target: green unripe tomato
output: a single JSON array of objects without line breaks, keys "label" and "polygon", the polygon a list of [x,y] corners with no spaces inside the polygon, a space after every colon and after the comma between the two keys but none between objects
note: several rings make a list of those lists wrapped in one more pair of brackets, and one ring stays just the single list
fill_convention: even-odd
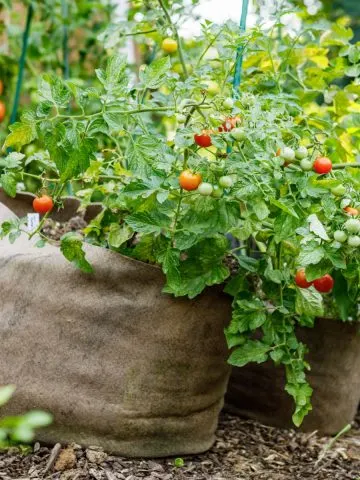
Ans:
[{"label": "green unripe tomato", "polygon": [[222,173],[225,167],[225,162],[223,161],[213,161],[215,162],[211,162],[210,166],[210,170],[212,170],[213,172]]},{"label": "green unripe tomato", "polygon": [[236,140],[238,141],[242,141],[246,139],[246,135],[244,129],[242,128],[236,128],[231,131],[231,133],[232,137]]},{"label": "green unripe tomato", "polygon": [[301,169],[304,171],[308,171],[312,170],[313,165],[312,161],[305,158],[301,160],[300,165]]},{"label": "green unripe tomato", "polygon": [[300,160],[306,158],[308,155],[308,151],[306,147],[302,146],[300,146],[295,152],[295,154],[296,158]]},{"label": "green unripe tomato", "polygon": [[220,93],[220,87],[218,83],[214,81],[210,80],[208,80],[204,82],[207,86],[207,92],[210,96],[214,96]]},{"label": "green unripe tomato", "polygon": [[288,147],[284,147],[283,152],[282,150],[281,155],[286,161],[291,162],[295,160],[295,152],[292,148]]},{"label": "green unripe tomato", "polygon": [[205,196],[210,196],[213,192],[213,187],[210,183],[204,182],[202,182],[199,186],[197,190],[200,195]]},{"label": "green unripe tomato", "polygon": [[221,198],[223,194],[223,190],[220,186],[216,185],[214,185],[213,189],[212,196],[216,198]]},{"label": "green unripe tomato", "polygon": [[338,230],[334,232],[334,240],[335,240],[340,243],[344,243],[347,239],[347,236],[345,232],[340,230]]},{"label": "green unripe tomato", "polygon": [[219,185],[224,188],[229,188],[233,186],[233,181],[231,177],[229,176],[221,176],[219,180]]},{"label": "green unripe tomato", "polygon": [[231,109],[234,107],[234,101],[233,99],[229,97],[230,98],[226,98],[223,103],[223,107],[230,110]]},{"label": "green unripe tomato", "polygon": [[186,121],[186,117],[187,119],[186,115],[180,113],[176,115],[177,122],[180,124],[184,124]]},{"label": "green unripe tomato", "polygon": [[360,232],[360,220],[356,219],[350,219],[345,222],[344,227],[349,233],[353,233],[355,234]]},{"label": "green unripe tomato", "polygon": [[348,245],[352,247],[359,247],[360,245],[360,236],[355,235],[353,236],[349,236],[348,241]]},{"label": "green unripe tomato", "polygon": [[342,184],[339,185],[331,189],[331,192],[336,196],[343,196],[346,192],[346,187]]}]

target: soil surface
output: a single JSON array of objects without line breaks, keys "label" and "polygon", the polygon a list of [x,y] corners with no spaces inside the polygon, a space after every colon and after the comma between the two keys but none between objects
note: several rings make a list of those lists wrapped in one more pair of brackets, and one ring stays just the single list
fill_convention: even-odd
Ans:
[{"label": "soil surface", "polygon": [[94,446],[84,450],[78,445],[46,447],[36,443],[32,452],[27,454],[21,454],[17,448],[12,448],[6,452],[0,453],[0,480],[18,479],[25,480],[49,479],[56,480],[218,480],[301,480],[305,479],[320,480],[360,480],[360,416],[354,423],[352,430],[339,438],[331,448],[326,449],[330,439],[317,437],[316,433],[306,434],[264,426],[254,422],[223,414],[219,426],[216,443],[210,451],[202,455],[184,457],[180,459],[129,459],[109,455]]}]

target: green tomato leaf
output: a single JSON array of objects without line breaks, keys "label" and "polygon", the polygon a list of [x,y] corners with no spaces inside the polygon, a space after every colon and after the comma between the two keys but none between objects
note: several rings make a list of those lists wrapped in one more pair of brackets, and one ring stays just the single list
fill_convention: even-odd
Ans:
[{"label": "green tomato leaf", "polygon": [[316,214],[311,214],[308,218],[309,226],[309,230],[322,239],[327,241],[330,240],[329,236],[328,236],[324,226],[323,225],[318,218]]},{"label": "green tomato leaf", "polygon": [[80,269],[86,273],[92,273],[93,269],[85,257],[85,253],[83,250],[83,242],[81,237],[78,233],[70,232],[61,237],[61,243],[60,247],[61,251],[67,260],[71,262],[74,266]]},{"label": "green tomato leaf", "polygon": [[332,293],[336,303],[340,316],[341,320],[347,321],[349,317],[351,312],[351,308],[353,307],[353,302],[349,295],[348,284],[342,273],[339,271],[335,271],[333,275],[334,275],[334,287]]},{"label": "green tomato leaf", "polygon": [[4,144],[4,147],[13,147],[19,150],[21,147],[30,143],[37,138],[37,135],[35,125],[32,123],[21,122],[17,122],[9,126],[9,129],[11,132],[7,137]]},{"label": "green tomato leaf", "polygon": [[296,218],[299,218],[297,214],[294,209],[290,206],[272,197],[269,198],[271,204],[282,210],[286,213]]},{"label": "green tomato leaf", "polygon": [[299,288],[296,289],[296,295],[295,308],[296,312],[300,315],[313,316],[321,316],[324,312],[322,295],[318,292],[312,287],[307,289]]},{"label": "green tomato leaf", "polygon": [[17,183],[15,177],[13,173],[9,173],[1,175],[0,180],[2,187],[4,190],[10,197],[15,198],[16,194],[16,189]]},{"label": "green tomato leaf", "polygon": [[298,264],[301,266],[306,267],[307,265],[319,263],[325,256],[325,250],[315,242],[309,242],[308,244],[304,245],[298,257]]},{"label": "green tomato leaf", "polygon": [[109,229],[110,227],[108,240],[110,246],[114,248],[119,248],[125,243],[133,236],[133,230],[126,225],[121,225],[117,223],[111,223]]},{"label": "green tomato leaf", "polygon": [[140,232],[146,234],[157,233],[161,233],[162,229],[169,229],[171,221],[169,217],[160,212],[154,211],[149,213],[143,212],[136,213],[127,217],[125,221],[132,229],[135,232]]},{"label": "green tomato leaf", "polygon": [[146,67],[144,71],[140,72],[140,79],[143,84],[145,88],[152,89],[156,89],[160,87],[164,82],[168,73],[171,69],[171,64],[170,59],[167,55],[166,57],[160,58],[156,60]]},{"label": "green tomato leaf", "polygon": [[252,362],[261,363],[265,362],[268,358],[268,354],[272,348],[270,346],[265,344],[260,341],[254,340],[248,340],[245,344],[235,349],[231,354],[228,361],[232,366],[242,367]]}]

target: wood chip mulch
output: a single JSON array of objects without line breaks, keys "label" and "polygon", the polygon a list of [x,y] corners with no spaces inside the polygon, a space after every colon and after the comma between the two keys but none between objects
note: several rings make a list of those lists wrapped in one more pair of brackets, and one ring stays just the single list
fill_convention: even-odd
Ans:
[{"label": "wood chip mulch", "polygon": [[307,434],[260,425],[255,422],[238,418],[227,414],[223,414],[219,426],[216,443],[210,451],[202,455],[183,457],[183,467],[180,459],[129,459],[110,455],[95,447],[83,448],[77,445],[63,446],[58,444],[51,449],[36,443],[31,453],[24,454],[14,447],[5,452],[0,452],[0,480],[35,480],[39,479],[58,480],[289,480],[311,479],[316,480],[360,480],[360,416],[355,422],[351,431],[338,439],[332,447],[326,450],[330,438],[318,437],[315,433]]}]

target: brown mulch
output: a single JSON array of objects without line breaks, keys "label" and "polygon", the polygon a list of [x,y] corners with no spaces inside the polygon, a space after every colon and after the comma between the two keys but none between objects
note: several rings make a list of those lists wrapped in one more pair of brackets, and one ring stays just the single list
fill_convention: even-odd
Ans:
[{"label": "brown mulch", "polygon": [[208,480],[301,480],[305,479],[320,480],[360,480],[360,416],[350,432],[342,437],[324,454],[324,447],[329,443],[329,438],[321,438],[314,434],[306,434],[264,426],[254,422],[223,414],[219,426],[216,443],[210,451],[201,455],[183,457],[183,466],[174,466],[181,461],[173,458],[161,459],[130,459],[109,455],[95,447],[84,449],[77,445],[48,448],[36,443],[32,453],[22,455],[16,447],[0,454],[0,480],[8,480],[12,479],[25,480],[49,479],[56,480]]},{"label": "brown mulch", "polygon": [[42,233],[47,237],[55,241],[59,241],[64,234],[71,232],[77,232],[83,230],[87,225],[87,223],[81,215],[71,218],[68,222],[62,223],[58,222],[51,219],[47,219],[43,228]]}]

